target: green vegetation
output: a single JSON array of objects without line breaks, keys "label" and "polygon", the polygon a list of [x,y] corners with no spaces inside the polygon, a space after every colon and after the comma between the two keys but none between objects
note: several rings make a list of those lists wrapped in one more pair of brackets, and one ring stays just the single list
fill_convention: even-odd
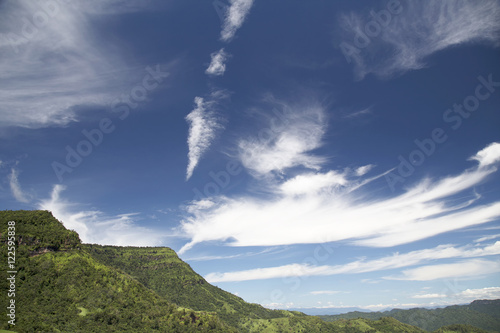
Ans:
[{"label": "green vegetation", "polygon": [[[169,248],[152,247],[144,248],[102,246],[81,243],[77,233],[68,230],[47,211],[0,211],[0,260],[4,263],[0,278],[5,281],[8,246],[8,221],[16,221],[16,326],[3,321],[0,325],[0,333],[9,328],[18,332],[308,332],[352,332],[387,333],[396,332],[421,333],[426,331],[391,318],[363,319],[344,319],[328,322],[296,311],[270,310],[256,304],[251,304],[238,297],[209,284]],[[441,329],[438,333],[451,332],[466,332],[479,333],[484,332],[471,326],[453,325]],[[473,305],[470,310],[493,317],[497,312],[487,305],[482,303]],[[9,298],[5,296],[10,287],[3,281],[0,307],[5,310]]]},{"label": "green vegetation", "polygon": [[489,332],[469,325],[457,324],[453,324],[455,325],[444,326],[434,332],[437,333],[487,333]]},{"label": "green vegetation", "polygon": [[[98,262],[82,249],[78,236],[75,232],[66,230],[49,212],[37,211],[2,211],[0,215],[0,234],[2,268],[2,281],[7,281],[5,265],[7,261],[7,222],[12,220],[16,222],[16,237],[18,241],[16,252],[16,267],[18,272],[16,278],[16,326],[12,326],[2,319],[1,329],[14,329],[19,332],[174,332],[193,332],[197,331],[226,332],[233,331],[213,313],[192,311],[187,309],[179,311],[177,307],[162,298],[131,277]],[[8,285],[4,282],[2,288],[1,308],[6,310]]]},{"label": "green vegetation", "polygon": [[222,320],[236,327],[240,326],[249,319],[267,319],[284,317],[283,311],[267,309],[257,304],[251,304],[236,296],[210,284],[202,277],[192,270],[188,264],[179,259],[176,253],[168,248],[139,248],[90,245],[83,246],[97,261],[120,270],[130,275],[165,299],[180,306],[188,307],[195,310],[217,312]]},{"label": "green vegetation", "polygon": [[335,321],[341,319],[347,319],[362,318],[376,320],[382,317],[392,317],[401,322],[422,328],[429,331],[434,331],[445,325],[449,325],[462,324],[466,327],[471,327],[470,325],[489,331],[500,331],[500,300],[478,300],[466,305],[457,305],[439,309],[430,309],[416,308],[407,310],[395,309],[383,312],[353,312],[341,315],[325,316],[319,316],[326,321]]}]

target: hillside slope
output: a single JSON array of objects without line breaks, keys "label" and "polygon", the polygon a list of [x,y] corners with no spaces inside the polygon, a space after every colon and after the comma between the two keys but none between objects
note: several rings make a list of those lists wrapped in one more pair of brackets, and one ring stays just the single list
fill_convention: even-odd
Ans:
[{"label": "hillside slope", "polygon": [[[347,322],[327,323],[315,317],[304,315],[303,313],[280,310],[269,310],[257,304],[246,303],[243,299],[210,284],[187,264],[181,260],[173,250],[163,247],[155,247],[143,248],[103,246],[86,244],[82,246],[98,261],[127,273],[169,301],[179,305],[202,311],[214,311],[227,323],[243,331],[258,332],[266,331],[271,332],[289,331],[294,332],[362,332],[368,327],[373,330],[377,322],[370,323],[366,321],[361,324],[354,321]],[[399,325],[404,325],[407,332],[421,332],[421,330],[400,323],[392,322],[393,329]]]},{"label": "hillside slope", "polygon": [[[98,262],[82,249],[82,245],[76,232],[69,231],[48,212],[40,211],[1,211],[0,216],[0,261],[7,263],[8,242],[7,221],[15,221],[16,245],[15,282],[15,297],[7,298],[9,286],[6,282],[2,282],[2,296],[0,300],[0,307],[5,310],[10,299],[15,299],[15,326],[2,320],[0,328],[5,329],[11,328],[17,332],[138,332],[142,331],[155,332],[187,332],[202,331],[225,332],[233,331],[213,314],[183,310],[165,300],[129,276]],[[7,282],[6,269],[2,269],[1,280]]]},{"label": "hillside slope", "polygon": [[202,311],[216,311],[225,321],[237,326],[242,320],[251,319],[268,319],[284,317],[283,311],[266,309],[260,305],[247,303],[243,299],[210,284],[187,264],[180,259],[174,251],[168,248],[139,248],[90,245],[83,245],[85,249],[97,260],[102,263],[121,270],[132,276],[167,300],[178,305]]},{"label": "hillside slope", "polygon": [[457,305],[436,309],[431,309],[417,308],[406,310],[398,309],[382,312],[373,312],[369,313],[363,312],[352,312],[340,315],[320,316],[324,321],[335,321],[341,319],[347,319],[362,318],[376,320],[385,317],[392,317],[401,322],[416,326],[429,331],[438,330],[441,326],[458,324],[471,325],[484,330],[495,331],[500,331],[500,300],[477,300],[467,305]]}]

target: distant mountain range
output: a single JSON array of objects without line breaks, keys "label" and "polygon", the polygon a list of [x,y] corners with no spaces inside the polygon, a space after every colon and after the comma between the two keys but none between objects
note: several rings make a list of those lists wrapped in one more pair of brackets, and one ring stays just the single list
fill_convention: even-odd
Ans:
[{"label": "distant mountain range", "polygon": [[[421,309],[405,310],[393,310],[375,318],[358,318],[367,313],[355,312],[353,319],[310,316],[298,311],[270,310],[256,304],[247,303],[243,299],[210,284],[177,256],[173,250],[165,247],[119,247],[82,244],[77,233],[68,230],[47,211],[0,211],[0,260],[5,266],[15,247],[15,262],[11,268],[1,270],[0,279],[4,282],[1,288],[0,307],[5,310],[13,300],[15,305],[14,316],[0,321],[0,332],[4,329],[10,332],[220,332],[362,332],[380,333],[395,332],[424,333],[423,329],[403,323],[406,318],[397,311],[416,311],[425,319],[434,318]],[[478,301],[471,304],[469,309],[460,309],[462,316],[482,316],[473,323],[479,328],[486,323],[491,330],[498,323],[491,318],[498,318],[498,303]],[[438,333],[457,332],[485,333],[481,329],[464,325],[456,325],[438,329]],[[443,325],[460,323],[461,318],[452,313],[456,321],[449,322],[449,316],[441,316]],[[15,221],[15,237],[9,228],[9,221]],[[14,277],[14,285],[7,279]],[[405,319],[398,321],[391,315]],[[16,238],[13,245],[11,236]],[[13,269],[16,273],[6,273]],[[11,294],[13,287],[16,295]]]},{"label": "distant mountain range", "polygon": [[379,312],[362,312],[358,311],[335,315],[320,315],[319,317],[326,321],[334,321],[342,319],[349,319],[362,318],[376,320],[385,317],[391,317],[396,319],[401,322],[409,324],[430,331],[436,330],[444,325],[459,324],[465,324],[472,325],[485,330],[494,331],[500,331],[500,300],[476,300],[471,303],[466,305],[457,305],[434,309],[416,308],[406,310],[398,309],[393,309],[389,311]]},{"label": "distant mountain range", "polygon": [[324,308],[312,307],[310,308],[287,308],[287,310],[292,311],[296,311],[304,313],[308,315],[318,316],[325,315],[335,315],[344,314],[352,312],[372,312],[372,311],[356,307],[332,307]]},{"label": "distant mountain range", "polygon": [[[308,315],[321,316],[336,315],[347,314],[353,312],[358,312],[375,313],[373,312],[381,313],[392,310],[392,308],[384,308],[378,311],[374,311],[361,308],[357,307],[312,307],[308,308],[288,308],[285,310],[293,311],[297,311],[302,312]],[[446,304],[441,306],[436,306],[422,307],[426,309],[431,309],[446,308]],[[465,303],[460,305],[466,305]]]}]

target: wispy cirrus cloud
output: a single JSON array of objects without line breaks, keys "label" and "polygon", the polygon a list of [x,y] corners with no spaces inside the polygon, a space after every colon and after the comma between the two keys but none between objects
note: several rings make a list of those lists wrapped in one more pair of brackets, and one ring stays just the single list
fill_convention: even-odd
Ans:
[{"label": "wispy cirrus cloud", "polygon": [[478,278],[486,275],[500,272],[500,261],[477,259],[471,259],[455,263],[424,266],[403,271],[402,276],[396,276],[386,277],[386,279],[395,280],[422,281],[427,281],[439,279],[456,278]]},{"label": "wispy cirrus cloud", "polygon": [[224,48],[222,48],[217,52],[215,52],[211,54],[211,62],[209,66],[206,70],[205,73],[210,75],[219,76],[223,75],[226,69],[226,65],[225,63],[229,56],[224,50]]},{"label": "wispy cirrus cloud", "polygon": [[3,3],[0,15],[0,93],[2,126],[18,126],[32,128],[55,126],[64,126],[78,119],[78,111],[83,107],[100,107],[108,105],[123,89],[136,81],[138,73],[137,68],[128,66],[121,52],[108,46],[94,27],[94,20],[107,15],[114,15],[129,11],[143,10],[145,6],[134,0],[124,6],[124,1],[108,0],[97,2],[73,2],[61,1],[39,2],[21,0]]},{"label": "wispy cirrus cloud", "polygon": [[254,0],[230,0],[230,5],[228,6],[226,11],[221,33],[221,39],[224,41],[230,41],[234,36],[237,30],[241,27],[253,4]]},{"label": "wispy cirrus cloud", "polygon": [[500,238],[500,234],[495,234],[493,235],[485,236],[474,240],[474,242],[478,243],[494,239],[499,238]]},{"label": "wispy cirrus cloud", "polygon": [[[419,265],[431,261],[446,259],[461,258],[475,258],[487,256],[492,256],[500,254],[500,241],[483,247],[475,247],[469,246],[457,247],[450,245],[443,245],[433,248],[414,251],[402,254],[398,253],[377,259],[369,260],[359,260],[340,265],[327,265],[317,266],[297,263],[274,267],[263,268],[221,273],[210,273],[205,278],[210,282],[224,282],[257,280],[277,278],[311,276],[323,276],[343,274],[356,274],[387,270]],[[425,278],[429,280],[441,278],[432,274],[439,271],[439,269],[428,269],[423,266],[412,270],[404,271],[402,277],[397,277],[393,279],[410,279],[413,277]],[[476,262],[474,273],[488,274],[496,272],[489,269],[483,269],[488,265],[476,263],[485,263],[491,261],[474,259]],[[454,277],[450,270],[450,277]]]},{"label": "wispy cirrus cloud", "polygon": [[[486,287],[484,288],[472,289],[468,289],[458,292],[457,292],[452,295],[454,300],[459,302],[463,302],[480,299],[496,299],[500,298],[500,287]],[[434,299],[447,298],[451,296],[447,294],[431,293],[433,294],[419,294],[412,296],[412,298],[421,299]]]},{"label": "wispy cirrus cloud", "polygon": [[481,300],[488,299],[492,300],[500,298],[500,287],[484,287],[486,288],[467,289],[446,294],[441,293],[421,294],[412,296],[412,298],[419,299],[432,299],[432,302],[421,304],[412,303],[402,304],[384,304],[362,305],[358,307],[374,311],[380,311],[389,308],[404,308],[427,307],[434,307],[438,305],[443,306],[455,305],[481,299]]},{"label": "wispy cirrus cloud", "polygon": [[286,125],[271,136],[264,140],[260,137],[255,137],[247,139],[243,139],[238,142],[239,154],[239,158],[244,166],[256,175],[263,176],[267,175],[273,172],[283,173],[285,169],[300,166],[310,169],[319,170],[326,159],[315,155],[309,152],[322,146],[322,139],[326,129],[326,117],[323,108],[318,106],[313,106],[299,110],[294,110],[289,113],[286,119]]},{"label": "wispy cirrus cloud", "polygon": [[17,201],[24,203],[28,203],[30,200],[29,195],[26,194],[22,189],[20,184],[18,180],[18,177],[19,173],[17,169],[13,168],[12,167],[9,177],[9,183],[12,194]]},{"label": "wispy cirrus cloud", "polygon": [[376,166],[372,164],[370,164],[368,165],[362,166],[357,168],[355,171],[356,175],[358,176],[362,176],[369,172],[371,170]]},{"label": "wispy cirrus cloud", "polygon": [[[192,240],[180,250],[185,251],[197,243],[216,240],[230,240],[229,246],[265,246],[316,243],[347,240],[358,246],[379,247],[389,247],[413,242],[451,231],[486,223],[500,218],[500,202],[477,204],[480,197],[471,190],[497,171],[496,158],[498,143],[493,143],[472,158],[477,165],[455,175],[436,180],[424,179],[401,194],[391,197],[366,200],[362,186],[377,179],[377,175],[367,180],[353,175],[334,172],[320,174],[303,173],[290,180],[267,182],[274,194],[264,199],[252,196],[245,196],[233,198],[217,197],[204,199],[211,204],[200,206],[194,202],[182,223],[182,229]],[[243,165],[253,171],[269,172],[276,168],[275,156],[267,153],[277,151],[272,144],[269,150],[257,146],[251,151],[259,151],[250,162],[243,160]],[[468,198],[458,202],[454,196],[467,190],[471,191]],[[292,147],[300,147],[303,143],[294,138]],[[317,179],[329,180],[316,187]],[[297,161],[294,159],[285,159],[285,161]]]},{"label": "wispy cirrus cloud", "polygon": [[412,296],[412,298],[425,299],[431,299],[438,298],[442,298],[448,296],[445,294],[440,294],[434,293],[432,294],[421,294]]},{"label": "wispy cirrus cloud", "polygon": [[341,293],[340,291],[324,290],[320,291],[311,291],[310,294],[315,295],[331,295]]},{"label": "wispy cirrus cloud", "polygon": [[212,255],[205,256],[201,256],[190,258],[183,258],[183,260],[188,261],[200,261],[221,260],[238,258],[256,256],[264,254],[274,254],[279,253],[284,251],[284,249],[282,248],[268,248],[266,249],[261,251],[255,252],[249,252],[231,255],[227,255],[211,256]]},{"label": "wispy cirrus cloud", "polygon": [[219,99],[225,96],[222,92],[218,91],[211,94],[211,95],[207,100],[201,97],[194,97],[195,107],[185,118],[189,125],[188,142],[188,164],[186,172],[186,180],[190,179],[201,158],[211,145],[216,136],[217,130],[222,129],[221,117],[217,115],[214,109]]},{"label": "wispy cirrus cloud", "polygon": [[40,201],[38,205],[39,209],[51,211],[54,216],[63,223],[66,228],[74,230],[79,234],[82,241],[86,243],[95,243],[105,245],[128,246],[159,246],[167,235],[160,232],[143,227],[137,226],[135,219],[137,213],[122,214],[114,216],[109,216],[98,210],[82,210],[79,204],[70,202],[62,198],[61,194],[66,188],[64,185],[54,185],[50,198]]},{"label": "wispy cirrus cloud", "polygon": [[[340,15],[340,26],[344,31],[342,41],[350,42],[358,49],[351,57],[355,66],[355,74],[358,79],[362,79],[366,74],[373,73],[381,77],[388,77],[408,71],[426,67],[425,59],[430,55],[450,47],[475,42],[485,42],[496,46],[500,45],[500,4],[495,0],[478,1],[452,0],[433,2],[424,2],[416,0],[401,1],[402,12],[397,15],[392,15],[391,19],[381,18],[388,23],[378,23],[380,30],[372,30],[371,35],[366,30],[366,24],[375,18],[371,16],[352,13]],[[387,8],[372,8],[376,12]],[[356,37],[359,41],[357,48],[354,41]],[[373,31],[378,31],[375,37]]]}]

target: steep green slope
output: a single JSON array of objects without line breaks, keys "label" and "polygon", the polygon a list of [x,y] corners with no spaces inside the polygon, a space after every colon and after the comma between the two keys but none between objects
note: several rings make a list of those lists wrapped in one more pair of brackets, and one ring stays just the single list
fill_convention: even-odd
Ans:
[{"label": "steep green slope", "polygon": [[500,299],[496,299],[498,300],[476,300],[471,303],[470,304],[465,306],[467,309],[486,314],[490,316],[499,320],[500,320]]},{"label": "steep green slope", "polygon": [[397,333],[401,332],[410,333],[425,333],[425,331],[413,326],[401,323],[393,318],[383,318],[377,321],[373,321],[365,319],[341,320],[335,322],[327,323],[323,321],[318,317],[299,315],[292,313],[289,316],[282,318],[266,320],[256,320],[250,321],[245,324],[245,328],[252,332],[302,332],[307,333],[330,332],[353,333]]},{"label": "steep green slope", "polygon": [[469,325],[457,324],[453,325],[444,326],[434,332],[436,333],[487,333],[489,332]]},{"label": "steep green slope", "polygon": [[0,259],[3,267],[1,275],[2,281],[7,281],[8,221],[15,221],[16,252],[15,297],[6,297],[10,287],[6,282],[2,283],[2,296],[0,300],[0,308],[5,309],[10,299],[15,299],[15,327],[2,320],[0,328],[5,329],[9,328],[19,332],[166,332],[189,332],[202,331],[227,332],[231,330],[219,320],[215,314],[182,310],[163,299],[131,277],[96,261],[83,250],[78,236],[75,232],[66,230],[49,212],[37,211],[1,211],[0,216]]},{"label": "steep green slope", "polygon": [[364,312],[354,312],[340,315],[324,316],[319,316],[326,321],[333,321],[343,319],[364,318],[374,320],[384,317],[392,317],[401,322],[416,326],[429,331],[434,331],[445,325],[451,325],[458,324],[471,325],[484,330],[495,331],[500,331],[500,300],[477,300],[468,305],[457,305],[439,309],[430,309],[416,308],[407,310],[395,309],[390,311],[366,313]]},{"label": "steep green slope", "polygon": [[101,263],[117,268],[130,275],[155,292],[169,301],[179,305],[202,311],[217,311],[223,320],[235,326],[248,319],[267,319],[284,317],[283,311],[267,309],[257,304],[251,304],[232,294],[210,284],[202,277],[192,270],[188,264],[179,259],[176,253],[168,248],[144,248],[118,247],[94,245],[84,245],[84,249]]}]

